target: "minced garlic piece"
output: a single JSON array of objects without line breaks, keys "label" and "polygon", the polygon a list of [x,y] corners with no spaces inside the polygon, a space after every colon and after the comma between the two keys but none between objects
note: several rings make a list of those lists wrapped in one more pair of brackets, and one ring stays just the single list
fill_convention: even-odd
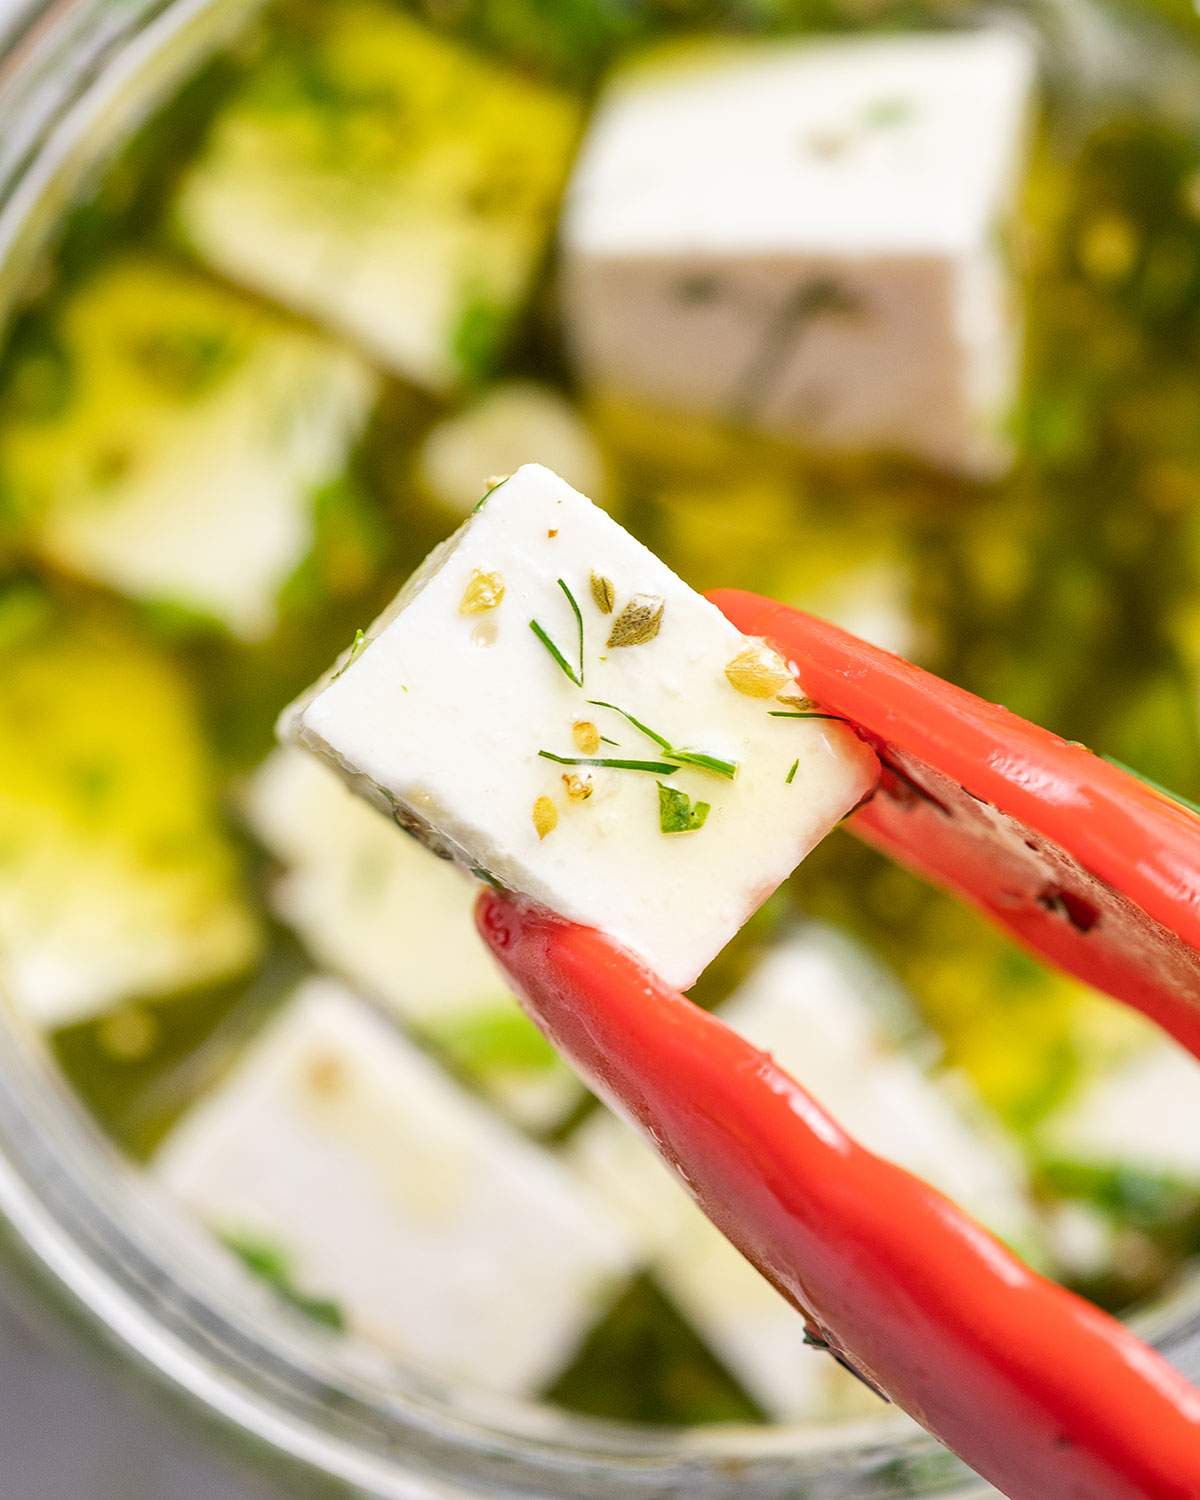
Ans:
[{"label": "minced garlic piece", "polygon": [[476,569],[470,577],[459,606],[459,613],[465,615],[485,612],[497,608],[504,598],[505,586],[502,575],[497,572],[486,572]]},{"label": "minced garlic piece", "polygon": [[773,697],[794,679],[786,663],[766,642],[754,641],[726,665],[725,674],[731,685],[739,692],[749,697],[766,699]]},{"label": "minced garlic piece", "polygon": [[543,795],[538,797],[533,804],[532,813],[533,824],[540,840],[544,839],[548,834],[556,828],[558,821],[558,814],[553,800],[548,796]]}]

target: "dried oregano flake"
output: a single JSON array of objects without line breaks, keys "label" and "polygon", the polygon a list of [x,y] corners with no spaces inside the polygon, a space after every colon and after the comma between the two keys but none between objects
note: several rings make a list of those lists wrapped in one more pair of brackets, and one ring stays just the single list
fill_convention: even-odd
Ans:
[{"label": "dried oregano flake", "polygon": [[659,596],[640,593],[632,596],[614,621],[607,643],[609,649],[645,644],[657,637],[660,630],[666,602]]},{"label": "dried oregano flake", "polygon": [[590,579],[590,586],[592,597],[598,609],[604,614],[611,614],[615,606],[615,589],[611,579],[592,572]]}]

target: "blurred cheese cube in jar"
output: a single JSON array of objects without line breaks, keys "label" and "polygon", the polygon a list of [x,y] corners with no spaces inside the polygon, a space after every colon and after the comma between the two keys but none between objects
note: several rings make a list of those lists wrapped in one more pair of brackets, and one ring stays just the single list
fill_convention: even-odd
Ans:
[{"label": "blurred cheese cube in jar", "polygon": [[634,397],[663,409],[728,420],[819,450],[893,452],[972,477],[995,473],[1006,461],[1002,428],[1014,391],[1020,340],[1002,245],[1021,166],[1035,66],[1031,47],[1015,32],[992,30],[935,35],[700,46],[644,58],[609,86],[569,188],[563,231],[562,310],[582,378],[602,397]]},{"label": "blurred cheese cube in jar", "polygon": [[441,1375],[506,1393],[533,1393],[559,1373],[633,1267],[630,1242],[614,1216],[547,1151],[517,1134],[347,990],[328,979],[307,980],[222,1084],[191,1110],[168,1136],[151,1166],[158,1180],[261,1275],[268,1261],[276,1268],[272,1280],[294,1303],[403,1360]]}]

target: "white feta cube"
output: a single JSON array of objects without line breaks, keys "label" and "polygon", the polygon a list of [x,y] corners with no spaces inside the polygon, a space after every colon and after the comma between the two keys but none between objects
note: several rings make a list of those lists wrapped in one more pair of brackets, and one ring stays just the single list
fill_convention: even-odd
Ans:
[{"label": "white feta cube", "polygon": [[439,392],[477,378],[489,368],[526,298],[549,237],[578,132],[580,105],[569,95],[508,70],[379,0],[326,0],[306,12],[304,24],[284,23],[276,30],[269,55],[219,112],[199,159],[186,174],[176,206],[176,226],[193,251],[224,274],[342,332],[395,372]]},{"label": "white feta cube", "polygon": [[66,609],[34,588],[12,587],[0,596],[0,989],[39,1025],[51,1029],[87,1021],[132,1000],[156,999],[233,978],[251,967],[261,951],[262,933],[244,889],[239,858],[221,823],[214,768],[206,754],[197,707],[177,665],[103,611]]},{"label": "white feta cube", "polygon": [[357,789],[443,852],[574,921],[599,928],[635,953],[669,983],[686,987],[798,862],[869,790],[878,771],[873,754],[843,725],[826,720],[786,718],[777,694],[799,694],[790,666],[743,635],[610,518],[546,469],[531,464],[493,491],[479,510],[430,556],[367,635],[365,643],[285,715],[283,732],[339,767]]},{"label": "white feta cube", "polygon": [[488,485],[529,462],[542,462],[602,506],[606,504],[608,488],[605,460],[586,422],[574,406],[558,390],[530,381],[511,380],[491,387],[475,403],[435,424],[422,442],[416,470],[422,489],[436,504],[458,519],[468,514]]},{"label": "white feta cube", "polygon": [[1043,1124],[1038,1135],[1045,1152],[1058,1159],[1108,1168],[1125,1168],[1168,1175],[1200,1184],[1200,1062],[1147,1027],[1140,1044],[1092,1075]]},{"label": "white feta cube", "polygon": [[999,427],[1012,397],[1019,341],[999,236],[1012,209],[1034,68],[1031,48],[1020,36],[996,31],[712,46],[643,62],[614,84],[599,111],[570,187],[564,227],[564,309],[573,350],[585,378],[601,392],[749,425],[815,448],[893,450],[959,471],[990,472],[1004,459]]},{"label": "white feta cube", "polygon": [[10,417],[0,435],[0,471],[18,513],[27,516],[33,548],[56,566],[142,600],[169,603],[214,620],[242,639],[263,638],[276,623],[280,590],[315,547],[317,491],[341,475],[374,401],[378,378],[351,352],[197,276],[142,256],[123,256],[70,292],[57,315],[53,344],[34,350],[13,377]]},{"label": "white feta cube", "polygon": [[352,1332],[425,1369],[507,1393],[534,1393],[565,1365],[631,1265],[627,1237],[603,1208],[550,1154],[517,1134],[443,1075],[437,1066],[333,981],[307,981],[227,1080],[177,1125],[152,1163],[155,1175],[213,1230],[235,1242],[260,1241],[280,1247],[299,1293],[335,1303]]},{"label": "white feta cube", "polygon": [[[1034,1216],[1017,1156],[957,1090],[948,1090],[890,1042],[879,1018],[907,1003],[888,977],[851,943],[828,929],[809,927],[768,957],[720,1012],[722,1019],[767,1052],[809,1090],[860,1143],[933,1182],[1001,1234],[1026,1248],[1036,1241]],[[631,1127],[609,1115],[597,1115],[576,1132],[567,1149],[572,1162],[639,1239],[659,1281],[752,1394],[777,1418],[828,1416],[862,1406],[862,1388],[829,1359],[804,1346],[803,1319],[722,1239]]]},{"label": "white feta cube", "polygon": [[275,751],[256,775],[246,800],[246,813],[255,832],[284,868],[270,887],[275,913],[298,933],[319,965],[340,974],[361,992],[381,1002],[443,1053],[521,1124],[547,1130],[564,1118],[580,1099],[581,1086],[520,1009],[474,927],[473,908],[477,888],[459,868],[433,856],[356,797],[330,768],[296,749]]}]

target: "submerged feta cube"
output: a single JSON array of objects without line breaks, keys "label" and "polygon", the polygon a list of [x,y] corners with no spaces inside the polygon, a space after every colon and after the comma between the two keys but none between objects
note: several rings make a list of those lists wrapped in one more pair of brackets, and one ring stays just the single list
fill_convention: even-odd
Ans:
[{"label": "submerged feta cube", "polygon": [[570,96],[507,70],[377,0],[325,0],[307,11],[306,24],[280,26],[268,55],[219,113],[200,159],[186,175],[176,207],[177,226],[196,254],[230,277],[343,332],[397,373],[440,392],[487,369],[525,299],[551,231],[579,125],[579,104]]},{"label": "submerged feta cube", "polygon": [[477,889],[460,869],[437,858],[378,815],[351,792],[330,768],[295,749],[276,751],[256,774],[245,804],[251,826],[283,868],[270,887],[274,911],[297,932],[317,962],[347,979],[357,990],[381,1002],[443,1053],[515,1119],[533,1128],[549,1128],[564,1118],[580,1099],[581,1086],[520,1009],[474,927],[473,906]]},{"label": "submerged feta cube", "polygon": [[221,823],[213,767],[206,756],[196,707],[177,666],[103,612],[68,611],[34,588],[15,587],[0,595],[0,988],[37,1023],[49,1029],[85,1021],[135,999],[159,998],[230,978],[252,966],[261,949],[261,931],[242,885],[238,856]]},{"label": "submerged feta cube", "polygon": [[416,471],[423,491],[442,508],[459,519],[469,513],[486,487],[528,462],[542,462],[602,506],[606,504],[608,487],[604,457],[584,418],[566,397],[552,388],[530,381],[513,380],[494,385],[469,407],[435,424],[422,443]]},{"label": "submerged feta cube", "polygon": [[[860,949],[830,930],[812,925],[768,956],[720,1011],[721,1019],[765,1051],[814,1095],[858,1142],[931,1181],[1003,1236],[1027,1248],[1036,1241],[1035,1221],[1019,1161],[1009,1144],[960,1092],[931,1077],[888,1039],[887,1015],[908,1005],[893,983]],[[568,1159],[637,1237],[658,1280],[744,1385],[771,1414],[782,1419],[828,1417],[862,1409],[867,1392],[829,1358],[805,1346],[803,1318],[719,1235],[632,1127],[603,1113],[586,1121],[567,1146]]]},{"label": "submerged feta cube", "polygon": [[229,1241],[277,1245],[300,1294],[336,1304],[350,1331],[425,1369],[507,1393],[534,1393],[567,1362],[631,1266],[628,1238],[601,1205],[547,1152],[512,1131],[345,990],[329,980],[309,980],[221,1086],[192,1110],[166,1139],[153,1163],[154,1174],[203,1221]]},{"label": "submerged feta cube", "polygon": [[[340,768],[357,789],[439,850],[574,921],[598,927],[638,955],[669,983],[686,987],[799,861],[872,786],[877,770],[873,754],[845,726],[825,720],[782,718],[777,694],[800,694],[788,666],[743,635],[604,513],[546,469],[530,464],[498,488],[454,536],[435,550],[367,634],[365,644],[285,714],[284,733]],[[596,765],[605,758],[635,762],[635,768]],[[705,766],[671,758],[686,753],[703,758]]]},{"label": "submerged feta cube", "polygon": [[564,311],[575,356],[586,379],[602,394],[635,396],[665,408],[728,419],[818,448],[896,450],[951,469],[989,472],[1005,454],[998,430],[1013,393],[1019,341],[999,236],[1012,209],[1034,68],[1030,46],[1014,33],[996,31],[712,46],[642,62],[613,85],[594,123],[569,191],[564,228]]},{"label": "submerged feta cube", "polygon": [[0,445],[0,479],[37,552],[54,565],[142,600],[169,603],[214,620],[241,638],[261,638],[275,626],[280,590],[315,547],[317,491],[341,475],[374,401],[378,380],[353,353],[197,276],[142,255],[118,257],[66,295],[44,347],[35,344],[11,377]]},{"label": "submerged feta cube", "polygon": [[1051,1158],[1104,1168],[1126,1169],[1169,1176],[1200,1186],[1200,1062],[1147,1026],[1144,1036],[1125,1055],[1094,1071],[1042,1125],[1038,1134],[1042,1148]]}]

